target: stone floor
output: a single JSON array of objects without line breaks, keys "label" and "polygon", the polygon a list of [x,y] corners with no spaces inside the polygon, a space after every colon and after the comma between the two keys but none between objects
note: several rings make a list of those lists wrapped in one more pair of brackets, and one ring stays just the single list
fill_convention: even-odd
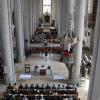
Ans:
[{"label": "stone floor", "polygon": [[[47,60],[44,55],[45,54],[36,54],[32,55],[29,57],[21,64],[20,63],[16,64],[15,65],[17,80],[17,84],[23,83],[24,85],[26,82],[29,86],[32,82],[33,84],[37,84],[37,83],[41,85],[42,84],[47,84],[47,83],[51,85],[56,84],[56,85],[61,84],[67,84],[68,74],[68,70],[65,64],[61,62],[59,62],[60,56],[61,55],[54,54],[56,55],[50,54],[48,55]],[[40,65],[41,63],[41,65],[45,64],[43,65],[47,64],[51,66],[53,71],[53,75],[63,75],[65,78],[65,80],[62,80],[58,81],[54,80],[52,76],[47,76],[49,77],[43,76],[36,76],[33,74],[32,74],[32,78],[29,80],[19,80],[19,77],[21,73],[22,75],[25,71],[24,70],[24,64],[30,64],[31,66],[31,73],[33,73],[32,71],[33,71],[35,65]],[[81,100],[87,100],[87,96],[89,83],[88,79],[90,79],[86,77],[85,79],[81,78],[79,82],[79,85],[78,90],[79,96]],[[2,94],[5,90],[6,89],[6,85],[0,84],[0,94]]]}]

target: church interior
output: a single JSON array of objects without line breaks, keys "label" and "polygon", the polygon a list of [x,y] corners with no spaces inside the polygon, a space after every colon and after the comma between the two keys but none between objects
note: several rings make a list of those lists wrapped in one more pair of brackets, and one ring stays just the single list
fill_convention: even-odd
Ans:
[{"label": "church interior", "polygon": [[100,35],[100,0],[0,0],[0,100],[100,100],[100,71],[99,73],[100,67]]}]

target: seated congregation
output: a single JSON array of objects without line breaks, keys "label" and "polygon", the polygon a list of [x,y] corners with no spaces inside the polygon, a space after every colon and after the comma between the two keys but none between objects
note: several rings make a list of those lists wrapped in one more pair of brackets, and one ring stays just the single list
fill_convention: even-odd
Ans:
[{"label": "seated congregation", "polygon": [[3,100],[81,100],[78,98],[78,94],[76,86],[70,85],[62,85],[62,87],[59,83],[57,87],[54,83],[53,86],[51,86],[48,84],[46,85],[42,84],[41,86],[37,84],[35,85],[31,84],[29,87],[26,83],[24,87],[21,83],[18,87],[15,83],[14,86],[10,86],[12,85],[10,83],[9,86],[8,85],[7,90],[4,96]]}]

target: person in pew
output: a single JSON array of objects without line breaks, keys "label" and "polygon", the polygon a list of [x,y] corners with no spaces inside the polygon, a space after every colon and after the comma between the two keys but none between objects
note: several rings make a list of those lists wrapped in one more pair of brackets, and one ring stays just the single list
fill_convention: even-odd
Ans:
[{"label": "person in pew", "polygon": [[65,86],[63,84],[60,89],[60,94],[64,94],[65,88]]},{"label": "person in pew", "polygon": [[18,88],[16,84],[15,82],[13,87],[16,91]]},{"label": "person in pew", "polygon": [[52,94],[50,93],[51,91],[51,87],[47,84],[45,87],[45,94]]},{"label": "person in pew", "polygon": [[4,95],[3,100],[7,100],[7,96],[5,96]]},{"label": "person in pew", "polygon": [[68,97],[64,96],[63,99],[64,100],[68,100]]},{"label": "person in pew", "polygon": [[10,82],[7,88],[7,90],[9,90],[13,89],[13,85],[12,87]]},{"label": "person in pew", "polygon": [[28,100],[33,100],[35,98],[33,96],[27,95]]},{"label": "person in pew", "polygon": [[45,89],[43,83],[41,87],[40,88],[42,94],[44,90]]},{"label": "person in pew", "polygon": [[60,84],[58,84],[57,90],[60,90],[61,88]]},{"label": "person in pew", "polygon": [[43,93],[43,90],[42,92],[39,90],[37,90],[36,93],[37,94],[39,95]]},{"label": "person in pew", "polygon": [[26,85],[28,84],[25,84],[24,89],[23,93],[24,92],[26,94],[30,93],[28,92],[30,91],[28,86]]},{"label": "person in pew", "polygon": [[3,64],[1,62],[0,67],[0,78],[4,79],[3,78],[3,74],[4,70],[3,68]]},{"label": "person in pew", "polygon": [[56,90],[57,92],[61,94],[62,93],[60,84],[58,84],[58,86]]},{"label": "person in pew", "polygon": [[12,100],[16,100],[16,96],[14,95],[12,95]]},{"label": "person in pew", "polygon": [[49,90],[51,91],[47,91],[47,93],[51,95],[52,93],[53,95],[53,91]]},{"label": "person in pew", "polygon": [[69,85],[67,85],[66,87],[65,85],[65,89],[73,89],[73,86]]},{"label": "person in pew", "polygon": [[45,97],[44,99],[43,95],[41,95],[40,100],[45,100]]},{"label": "person in pew", "polygon": [[24,94],[23,100],[29,100],[27,96],[25,95]]},{"label": "person in pew", "polygon": [[11,94],[8,95],[6,100],[16,100],[15,95]]},{"label": "person in pew", "polygon": [[62,89],[63,89],[64,91],[65,87],[63,84],[61,88]]},{"label": "person in pew", "polygon": [[51,88],[47,83],[47,87],[46,85],[45,89],[50,90],[51,90]]},{"label": "person in pew", "polygon": [[37,84],[35,87],[35,89],[40,89],[39,85]]},{"label": "person in pew", "polygon": [[15,82],[14,84],[12,94],[17,94],[18,92],[18,88]]},{"label": "person in pew", "polygon": [[39,97],[35,96],[34,100],[38,100],[38,98]]},{"label": "person in pew", "polygon": [[22,84],[20,84],[18,88],[20,90],[17,92],[22,93],[23,93],[24,86],[23,88]]},{"label": "person in pew", "polygon": [[53,85],[52,90],[52,91],[56,91],[56,89],[55,85]]},{"label": "person in pew", "polygon": [[19,89],[23,89],[23,87],[21,83],[20,84],[18,88]]},{"label": "person in pew", "polygon": [[82,61],[82,64],[80,69],[80,73],[82,77],[85,77],[86,75],[86,67],[84,63],[84,61]]},{"label": "person in pew", "polygon": [[27,85],[26,83],[24,89],[29,89],[29,87]]},{"label": "person in pew", "polygon": [[22,100],[23,99],[23,95],[20,95],[18,98],[18,100]]},{"label": "person in pew", "polygon": [[59,100],[60,99],[59,96],[51,96],[51,99],[49,100]]},{"label": "person in pew", "polygon": [[73,97],[69,97],[68,100],[73,100]]},{"label": "person in pew", "polygon": [[32,84],[31,83],[30,89],[35,89],[34,85]]}]

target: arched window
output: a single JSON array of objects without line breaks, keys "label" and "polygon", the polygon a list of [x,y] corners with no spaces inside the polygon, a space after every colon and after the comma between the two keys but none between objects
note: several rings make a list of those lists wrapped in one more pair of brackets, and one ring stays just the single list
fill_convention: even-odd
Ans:
[{"label": "arched window", "polygon": [[43,13],[44,15],[47,11],[50,15],[51,13],[51,0],[43,0]]}]

